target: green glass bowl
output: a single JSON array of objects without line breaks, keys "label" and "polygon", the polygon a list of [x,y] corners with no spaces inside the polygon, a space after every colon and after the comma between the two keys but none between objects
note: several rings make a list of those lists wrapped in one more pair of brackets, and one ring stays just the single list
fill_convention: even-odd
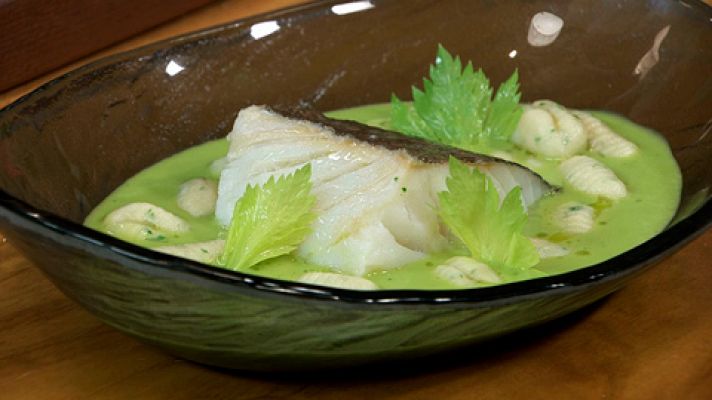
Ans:
[{"label": "green glass bowl", "polygon": [[[396,1],[375,0],[344,3],[324,1],[258,16],[155,44],[95,62],[52,81],[0,111],[0,228],[63,292],[111,326],[176,355],[211,365],[249,370],[287,370],[350,366],[376,361],[420,356],[468,345],[562,316],[610,293],[702,232],[712,221],[710,195],[712,160],[712,95],[712,30],[710,9],[701,2],[658,1],[615,3],[590,0],[573,2],[432,0]],[[611,110],[662,133],[669,141],[684,175],[683,199],[674,223],[655,238],[611,260],[569,273],[489,288],[445,291],[412,290],[363,292],[325,288],[227,271],[143,249],[81,226],[88,212],[127,178],[157,161],[186,148],[227,134],[239,108],[252,104],[283,106],[311,105],[323,111],[387,100],[392,92],[406,98],[410,86],[424,75],[438,43],[481,66],[497,84],[518,67],[526,101],[548,97],[572,107]],[[563,18],[564,30],[551,45],[536,48],[526,41],[530,18],[541,11],[549,11]]]}]

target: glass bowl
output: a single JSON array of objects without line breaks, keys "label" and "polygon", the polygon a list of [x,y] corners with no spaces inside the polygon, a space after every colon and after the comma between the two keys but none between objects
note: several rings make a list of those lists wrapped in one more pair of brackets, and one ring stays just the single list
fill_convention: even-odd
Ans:
[{"label": "glass bowl", "polygon": [[[471,344],[562,316],[607,295],[702,232],[712,221],[710,194],[712,162],[712,11],[701,2],[656,0],[637,2],[582,0],[568,2],[436,0],[380,1],[324,1],[258,16],[150,45],[87,65],[54,80],[0,111],[0,227],[20,250],[66,294],[108,324],[178,356],[216,366],[252,370],[290,370],[349,366],[381,360],[420,356]],[[186,148],[227,134],[239,108],[252,104],[287,106],[311,105],[323,111],[389,100],[392,92],[407,98],[409,87],[425,75],[438,43],[482,67],[496,84],[518,67],[525,101],[548,97],[571,107],[612,110],[665,135],[682,170],[684,186],[681,204],[673,223],[650,241],[605,262],[569,273],[488,288],[444,291],[409,290],[364,292],[324,288],[228,271],[140,248],[80,225],[88,212],[127,178],[157,161]],[[565,20],[561,34],[548,46],[532,46],[528,41],[529,20],[540,11],[549,11]]]}]

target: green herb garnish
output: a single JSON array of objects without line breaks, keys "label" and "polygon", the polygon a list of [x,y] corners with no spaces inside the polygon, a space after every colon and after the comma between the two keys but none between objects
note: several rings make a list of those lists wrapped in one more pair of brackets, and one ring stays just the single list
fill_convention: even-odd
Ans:
[{"label": "green herb garnish", "polygon": [[450,176],[446,182],[448,190],[438,194],[440,202],[440,216],[450,229],[464,244],[470,252],[472,257],[487,264],[496,271],[508,275],[516,275],[536,265],[539,261],[539,255],[534,245],[522,232],[527,220],[527,215],[521,200],[521,187],[516,187],[507,194],[501,204],[498,193],[490,178],[477,170],[469,167],[460,161],[451,157],[449,163]]},{"label": "green herb garnish", "polygon": [[272,176],[263,186],[254,186],[248,185],[243,196],[236,202],[223,253],[218,262],[226,268],[234,270],[245,270],[263,261],[292,252],[305,238],[310,231],[310,227],[316,215],[311,211],[316,199],[311,193],[311,165],[306,165],[293,173],[276,179]]},{"label": "green herb garnish", "polygon": [[472,150],[480,144],[495,141],[508,141],[516,127],[523,111],[519,103],[520,97],[517,70],[513,73],[509,79],[500,86],[496,94],[492,100],[493,87],[481,69],[475,71],[470,61],[463,70],[459,56],[454,58],[441,44],[438,48],[435,64],[430,66],[430,79],[423,78],[423,91],[413,86],[412,91],[413,102],[412,106],[403,102],[396,96],[392,95],[391,121],[392,129],[405,134],[444,144]]}]

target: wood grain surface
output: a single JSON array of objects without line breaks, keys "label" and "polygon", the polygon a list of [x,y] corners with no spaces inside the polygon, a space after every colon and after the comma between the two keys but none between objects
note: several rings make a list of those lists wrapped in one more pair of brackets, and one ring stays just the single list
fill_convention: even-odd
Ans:
[{"label": "wood grain surface", "polygon": [[[366,370],[296,375],[259,375],[215,370],[175,359],[122,334],[105,325],[66,298],[0,234],[0,399],[345,399],[712,399],[712,230],[602,302],[556,322],[498,340],[493,343],[407,365],[394,365]],[[220,2],[100,53],[91,58],[296,2],[288,0],[236,0]],[[36,81],[0,95],[0,107],[60,72],[55,72]]]},{"label": "wood grain surface", "polygon": [[35,0],[0,0],[0,72],[0,90],[4,90],[88,54],[93,51],[126,38],[206,4],[213,0],[67,0],[57,1]]}]

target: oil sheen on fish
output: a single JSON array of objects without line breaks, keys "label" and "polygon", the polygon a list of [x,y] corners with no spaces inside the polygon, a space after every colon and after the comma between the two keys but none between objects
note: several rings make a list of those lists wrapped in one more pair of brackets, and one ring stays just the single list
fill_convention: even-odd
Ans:
[{"label": "oil sheen on fish", "polygon": [[540,176],[517,164],[437,144],[349,121],[332,120],[317,112],[277,112],[261,106],[252,106],[241,110],[229,135],[230,147],[225,165],[220,177],[216,213],[219,222],[224,225],[230,224],[235,202],[242,196],[247,185],[262,185],[271,177],[290,173],[310,162],[312,167],[312,191],[316,198],[315,212],[317,216],[311,233],[298,249],[298,255],[311,263],[328,266],[346,273],[360,276],[374,269],[393,268],[422,258],[428,253],[444,250],[449,240],[449,234],[438,218],[438,192],[445,190],[449,157],[453,156],[473,166],[490,176],[501,197],[516,186],[521,186],[523,203],[528,206],[552,189]]}]

